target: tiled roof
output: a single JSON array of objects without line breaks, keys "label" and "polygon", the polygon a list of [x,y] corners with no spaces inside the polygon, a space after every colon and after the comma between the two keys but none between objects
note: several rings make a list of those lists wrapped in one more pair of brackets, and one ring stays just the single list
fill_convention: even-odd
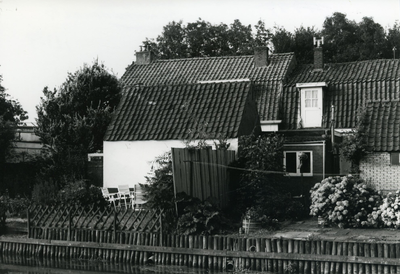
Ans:
[{"label": "tiled roof", "polygon": [[133,64],[128,67],[121,79],[125,85],[141,84],[147,86],[176,84],[195,83],[199,81],[233,80],[242,79],[249,79],[253,81],[277,80],[281,80],[285,79],[294,59],[294,53],[285,53],[281,54],[271,54],[269,57],[269,62],[268,66],[262,67],[254,67],[254,56],[235,56],[194,58],[161,60],[157,60],[145,65],[139,65]]},{"label": "tiled roof", "polygon": [[[252,84],[248,81],[234,82],[157,86],[132,86],[125,89],[124,94],[105,135],[105,141],[162,140],[180,140],[189,138],[189,131],[201,131],[206,133],[209,138],[217,138],[220,133],[223,137],[232,138],[237,137],[241,129],[248,121],[244,120],[249,111],[253,112],[254,124],[258,119],[256,106],[252,98]],[[191,136],[195,139],[199,136]]]},{"label": "tiled roof", "polygon": [[296,129],[298,121],[298,116],[300,104],[300,95],[295,83],[327,82],[328,86],[324,91],[324,107],[323,127],[328,127],[331,119],[331,105],[335,106],[335,128],[354,128],[356,125],[356,115],[359,108],[365,105],[367,101],[386,100],[396,100],[400,98],[400,60],[396,60],[373,60],[347,63],[333,64],[327,64],[323,71],[313,71],[313,65],[301,65],[294,71],[288,82],[284,87],[284,91],[282,97],[282,106],[280,114],[280,119],[282,119],[282,129]]},{"label": "tiled roof", "polygon": [[262,67],[254,67],[254,56],[236,56],[193,58],[165,60],[158,60],[146,65],[139,65],[133,64],[129,66],[121,79],[127,87],[138,84],[146,86],[194,83],[201,81],[216,81],[248,79],[255,82],[254,88],[257,95],[258,112],[261,120],[274,120],[278,119],[278,113],[282,83],[296,64],[295,58],[293,53],[283,53],[269,55],[269,62],[268,66]]},{"label": "tiled roof", "polygon": [[368,136],[367,143],[369,150],[374,151],[390,152],[395,151],[400,151],[400,101],[382,101],[380,102],[372,102],[368,103],[367,108],[367,116],[368,120],[367,129]]}]

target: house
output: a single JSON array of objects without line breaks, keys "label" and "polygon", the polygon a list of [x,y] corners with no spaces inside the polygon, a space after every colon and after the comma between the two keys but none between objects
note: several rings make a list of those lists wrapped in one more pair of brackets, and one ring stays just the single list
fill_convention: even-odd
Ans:
[{"label": "house", "polygon": [[254,131],[258,133],[260,128],[258,114],[254,96],[252,82],[247,81],[154,86],[132,86],[124,90],[124,95],[121,102],[105,135],[104,150],[104,187],[114,187],[125,184],[144,183],[146,177],[151,169],[151,164],[154,159],[171,150],[172,147],[185,147],[184,139],[191,144],[195,145],[200,141],[204,141],[211,145],[219,139],[225,139],[230,145],[230,149],[237,149],[239,136],[250,134]]},{"label": "house", "polygon": [[[367,133],[367,145],[369,152],[360,164],[361,176],[368,181],[373,183],[379,189],[387,191],[397,191],[400,187],[400,100],[376,101],[368,102],[366,107]],[[397,89],[399,82],[397,81]]]},{"label": "house", "polygon": [[[389,102],[400,99],[400,60],[373,60],[343,63],[325,64],[323,60],[322,42],[317,40],[314,49],[314,64],[299,64],[284,85],[281,100],[279,131],[285,134],[286,138],[285,149],[285,162],[286,170],[293,179],[298,181],[303,190],[307,190],[315,183],[327,176],[345,174],[349,172],[348,165],[338,154],[334,144],[341,141],[343,135],[356,127],[358,111],[368,105],[367,112],[374,117],[383,113],[387,113],[387,120],[372,119],[369,143],[372,151],[381,153],[381,157],[385,157],[387,163],[391,153],[400,151],[398,147],[399,143],[398,137],[400,133],[398,129],[386,133],[383,122],[394,122],[395,108],[390,108],[379,101],[385,101]],[[395,176],[391,179],[382,179],[388,175],[383,172],[382,163],[376,165],[372,163],[379,161],[377,156],[370,156],[361,166],[361,177],[372,181],[380,189],[394,188],[393,184],[399,186]],[[389,138],[392,146],[383,146],[383,140],[389,142]],[[388,109],[379,108],[380,104],[384,105]],[[379,172],[381,176],[371,175]]]},{"label": "house", "polygon": [[16,134],[11,151],[10,156],[5,160],[9,163],[16,163],[25,162],[29,161],[36,156],[40,155],[43,145],[40,140],[39,136],[35,135],[35,126],[31,125],[21,125],[16,128],[15,133]]},{"label": "house", "polygon": [[213,139],[220,137],[227,138],[231,144],[230,149],[237,149],[237,138],[241,135],[247,135],[260,126],[263,131],[278,131],[280,99],[283,85],[296,65],[294,53],[270,54],[267,47],[256,48],[254,56],[236,56],[157,60],[151,51],[136,52],[136,62],[129,66],[121,79],[124,85],[122,100],[105,135],[104,144],[104,187],[114,187],[123,184],[143,183],[151,168],[151,162],[172,147],[184,147],[183,140],[200,138]]}]

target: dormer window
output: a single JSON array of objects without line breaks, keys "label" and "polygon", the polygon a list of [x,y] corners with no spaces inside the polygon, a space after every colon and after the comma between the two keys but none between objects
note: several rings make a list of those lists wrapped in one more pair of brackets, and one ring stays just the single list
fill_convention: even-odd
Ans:
[{"label": "dormer window", "polygon": [[300,91],[301,103],[299,117],[299,125],[304,128],[320,127],[322,126],[323,106],[323,87],[327,86],[325,82],[320,82],[316,83],[299,83],[295,85]]}]

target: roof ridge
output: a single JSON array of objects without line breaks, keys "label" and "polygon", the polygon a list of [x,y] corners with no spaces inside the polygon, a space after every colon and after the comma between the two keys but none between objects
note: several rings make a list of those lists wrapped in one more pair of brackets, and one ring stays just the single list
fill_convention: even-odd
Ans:
[{"label": "roof ridge", "polygon": [[[227,56],[215,56],[195,57],[186,58],[166,59],[158,59],[153,62],[165,62],[184,61],[190,60],[209,59],[223,59],[242,58],[252,58],[255,56],[253,55],[232,55]],[[270,56],[279,56],[294,55],[294,52],[289,52],[285,53],[271,53]]]},{"label": "roof ridge", "polygon": [[[400,60],[400,59],[370,59],[366,60],[355,61],[345,62],[338,62],[336,63],[332,62],[328,63],[324,63],[325,66],[334,65],[344,65],[351,64],[368,63],[372,63],[377,61],[381,61],[381,62],[385,61],[386,62],[390,61],[395,62],[399,62]],[[311,63],[306,63],[308,64],[299,64],[299,65],[304,67],[305,66],[312,66],[315,64]]]},{"label": "roof ridge", "polygon": [[165,84],[149,85],[151,86],[143,85],[139,85],[135,84],[129,85],[124,85],[124,88],[134,87],[143,88],[165,87],[169,87],[186,86],[202,85],[213,84],[235,84],[244,83],[244,82],[253,84],[254,81],[245,79],[247,80],[240,79],[240,81],[235,80],[237,79],[231,79],[233,80],[221,81],[217,81],[219,80],[206,82],[185,83],[179,83]]}]

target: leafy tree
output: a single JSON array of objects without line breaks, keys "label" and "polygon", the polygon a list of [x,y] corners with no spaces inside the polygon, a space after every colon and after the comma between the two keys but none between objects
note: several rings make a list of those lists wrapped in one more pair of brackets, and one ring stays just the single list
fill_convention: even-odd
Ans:
[{"label": "leafy tree", "polygon": [[280,53],[291,52],[293,48],[293,42],[294,44],[293,38],[293,34],[288,31],[282,27],[276,26],[274,28],[274,33],[271,39],[271,41],[273,45],[273,51],[276,53]]},{"label": "leafy tree", "polygon": [[254,38],[254,46],[266,46],[268,45],[270,40],[271,40],[272,34],[270,30],[265,27],[265,22],[261,20],[259,20],[255,26],[256,32]]},{"label": "leafy tree", "polygon": [[331,17],[327,17],[324,22],[323,26],[322,35],[325,39],[324,50],[324,56],[328,62],[347,62],[357,60],[359,56],[358,48],[357,46],[359,42],[358,31],[358,27],[356,22],[347,19],[346,14],[335,12]]},{"label": "leafy tree", "polygon": [[109,73],[104,66],[96,61],[91,66],[85,65],[80,69],[74,73],[70,73],[65,81],[58,90],[51,91],[46,87],[43,91],[44,97],[41,98],[41,102],[37,109],[37,129],[36,133],[41,139],[46,148],[48,163],[47,170],[53,176],[57,177],[67,176],[75,178],[82,178],[85,172],[85,161],[87,153],[102,150],[102,140],[113,111],[119,102],[121,87],[116,77]]},{"label": "leafy tree", "polygon": [[182,21],[176,22],[174,21],[163,27],[163,32],[155,39],[147,39],[142,43],[146,48],[150,47],[161,59],[168,59],[194,57],[205,57],[254,54],[254,45],[266,45],[271,33],[265,27],[264,23],[260,21],[256,24],[257,33],[253,35],[251,25],[245,26],[238,20],[234,20],[233,24],[227,25],[222,23],[214,25],[199,18],[197,21],[188,23],[186,26],[182,24]]},{"label": "leafy tree", "polygon": [[5,93],[5,88],[1,85],[2,79],[2,75],[0,75],[0,182],[3,186],[3,178],[4,172],[3,170],[5,162],[6,156],[12,146],[12,142],[15,137],[15,130],[16,126],[20,124],[28,118],[27,113],[22,107],[18,101],[9,98],[9,94]]},{"label": "leafy tree", "polygon": [[[393,26],[393,27],[388,29],[386,39],[386,49],[384,55],[385,58],[394,58],[399,59],[400,53],[400,23],[396,22]],[[394,54],[393,49],[397,49],[395,51],[395,57]]]},{"label": "leafy tree", "polygon": [[295,29],[294,36],[293,35],[294,41],[292,51],[295,52],[296,58],[300,63],[313,63],[314,56],[313,53],[314,48],[313,43],[313,38],[317,36],[319,36],[319,31],[315,29],[314,28],[314,27],[309,28],[311,27],[304,28],[302,25],[302,27]]},{"label": "leafy tree", "polygon": [[385,33],[383,27],[379,24],[374,22],[374,20],[370,17],[364,17],[358,26],[358,35],[360,40],[358,45],[359,51],[360,57],[359,55],[359,60],[377,59],[382,57],[385,49]]}]

